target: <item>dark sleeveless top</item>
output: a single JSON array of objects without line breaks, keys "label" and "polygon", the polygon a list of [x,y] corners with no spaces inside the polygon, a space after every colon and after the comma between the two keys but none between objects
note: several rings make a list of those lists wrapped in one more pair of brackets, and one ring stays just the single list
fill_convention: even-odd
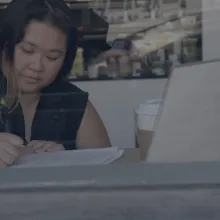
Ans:
[{"label": "dark sleeveless top", "polygon": [[[76,86],[68,82],[56,82],[44,89],[37,107],[35,116],[33,122],[32,127],[31,140],[39,140],[52,141],[58,143],[63,144],[66,150],[71,150],[76,149],[75,141],[77,134],[88,100],[88,94],[80,89]],[[22,111],[20,104],[13,112],[7,115],[7,121],[9,126],[9,132],[18,136],[25,140],[25,130],[24,119]],[[0,132],[5,132],[5,124],[0,122]]]}]

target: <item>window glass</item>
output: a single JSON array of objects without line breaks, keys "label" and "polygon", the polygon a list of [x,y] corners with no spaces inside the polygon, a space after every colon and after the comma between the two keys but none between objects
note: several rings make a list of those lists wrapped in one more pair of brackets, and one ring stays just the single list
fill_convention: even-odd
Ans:
[{"label": "window glass", "polygon": [[[217,2],[208,3],[203,0],[145,0],[124,0],[64,1],[68,7],[60,1],[15,0],[10,3],[0,3],[1,28],[0,37],[0,49],[3,53],[0,89],[0,167],[6,167],[13,175],[17,172],[28,173],[39,186],[44,188],[42,179],[47,179],[46,172],[54,172],[57,167],[61,176],[65,171],[64,167],[73,168],[73,177],[77,166],[89,176],[84,183],[81,173],[76,175],[80,180],[77,184],[92,185],[94,180],[87,182],[88,178],[92,179],[94,174],[93,165],[100,165],[97,171],[103,178],[108,176],[112,165],[140,164],[136,167],[131,165],[131,169],[121,168],[130,172],[126,177],[132,183],[139,168],[144,173],[143,162],[147,162],[154,142],[171,83],[176,80],[176,73],[182,76],[191,74],[193,78],[184,78],[177,88],[178,92],[174,93],[175,101],[166,108],[166,113],[173,112],[170,122],[175,115],[177,120],[172,123],[184,128],[189,127],[183,135],[192,137],[190,122],[202,122],[212,116],[216,118],[204,126],[197,126],[198,130],[204,128],[197,139],[204,144],[207,133],[212,133],[213,137],[207,145],[217,143],[215,150],[220,143],[216,130],[210,125],[218,125],[219,94],[218,87],[218,64],[206,67],[211,63],[218,63],[220,56],[219,44],[220,16]],[[192,104],[184,106],[185,96],[192,89]],[[163,140],[172,140],[182,136],[173,131]],[[173,155],[164,143],[164,148],[159,150],[157,154]],[[184,112],[191,106],[197,106],[203,106],[185,116]],[[17,7],[21,11],[22,17],[15,17],[13,10]],[[121,174],[119,169],[119,174],[112,174],[113,184],[118,184],[116,180]],[[205,116],[195,120],[202,110],[206,112]],[[42,174],[38,168],[36,177],[32,167],[41,168]],[[22,185],[12,187],[28,188],[28,184]],[[15,181],[22,182],[21,176],[17,176]],[[202,84],[206,91],[198,92]],[[64,182],[70,177],[63,174]],[[169,131],[170,121],[164,130]],[[30,96],[33,102],[26,103]],[[58,180],[54,177],[53,187]],[[6,184],[2,178],[2,188]],[[185,125],[186,119],[190,119],[189,123]],[[24,38],[19,37],[24,31]],[[179,111],[184,113],[177,117]],[[178,154],[183,154],[184,148]],[[41,177],[40,184],[37,177]]]}]

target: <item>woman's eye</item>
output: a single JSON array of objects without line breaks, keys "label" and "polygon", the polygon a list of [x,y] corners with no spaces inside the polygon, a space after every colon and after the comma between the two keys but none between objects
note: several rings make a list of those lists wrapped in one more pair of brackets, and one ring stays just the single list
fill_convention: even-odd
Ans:
[{"label": "woman's eye", "polygon": [[47,56],[47,59],[53,61],[57,60],[59,58],[57,57]]},{"label": "woman's eye", "polygon": [[23,52],[28,53],[26,54],[30,54],[34,53],[34,50],[25,48],[22,48]]}]

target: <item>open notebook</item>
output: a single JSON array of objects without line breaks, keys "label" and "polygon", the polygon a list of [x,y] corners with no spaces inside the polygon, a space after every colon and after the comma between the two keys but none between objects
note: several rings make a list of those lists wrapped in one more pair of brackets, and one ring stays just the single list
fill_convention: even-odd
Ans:
[{"label": "open notebook", "polygon": [[122,150],[117,147],[110,147],[112,148],[94,149],[79,150],[71,151],[63,151],[51,153],[42,153],[27,155],[23,157],[17,162],[10,167],[13,168],[21,168],[42,167],[59,167],[64,166],[85,165],[89,165],[108,164],[118,159],[123,155],[124,151],[125,150]]}]

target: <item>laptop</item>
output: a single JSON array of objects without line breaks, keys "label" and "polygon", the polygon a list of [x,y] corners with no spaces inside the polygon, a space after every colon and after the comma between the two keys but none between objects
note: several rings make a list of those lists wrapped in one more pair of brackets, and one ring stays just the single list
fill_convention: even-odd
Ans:
[{"label": "laptop", "polygon": [[160,113],[154,136],[146,162],[186,162],[215,161],[220,160],[220,61],[203,63],[177,68],[171,74],[165,94],[164,104]]}]

